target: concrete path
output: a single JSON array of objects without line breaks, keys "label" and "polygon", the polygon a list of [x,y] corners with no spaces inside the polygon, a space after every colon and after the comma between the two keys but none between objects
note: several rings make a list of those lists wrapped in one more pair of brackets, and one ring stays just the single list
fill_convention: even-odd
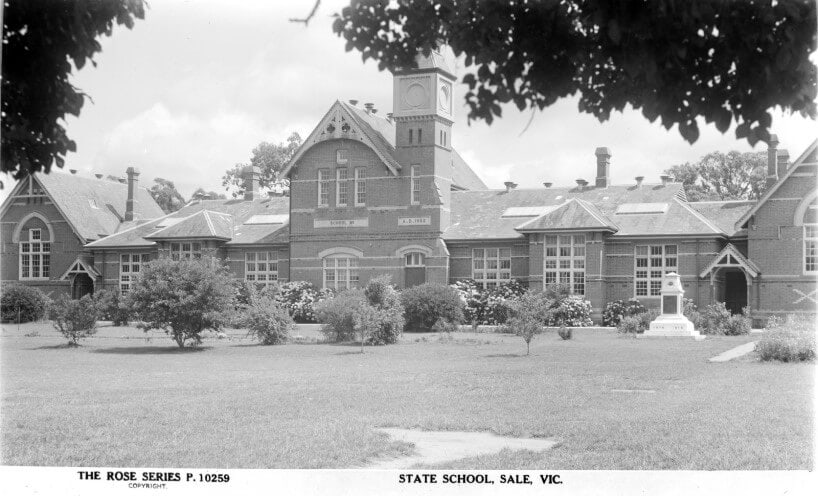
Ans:
[{"label": "concrete path", "polygon": [[549,449],[557,444],[557,440],[542,438],[514,438],[502,437],[491,433],[479,432],[439,431],[424,431],[394,428],[379,428],[379,432],[386,433],[394,439],[415,444],[415,454],[406,457],[384,460],[376,460],[365,468],[372,469],[395,469],[408,468],[418,464],[435,464],[474,456],[494,454],[504,449],[540,451]]},{"label": "concrete path", "polygon": [[725,362],[742,356],[752,352],[755,348],[757,341],[755,341],[737,347],[729,350],[714,357],[709,359],[710,362]]}]

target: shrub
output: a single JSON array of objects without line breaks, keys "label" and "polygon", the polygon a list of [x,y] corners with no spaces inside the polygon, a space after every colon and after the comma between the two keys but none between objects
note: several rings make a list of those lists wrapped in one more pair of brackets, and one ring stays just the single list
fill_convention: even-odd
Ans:
[{"label": "shrub", "polygon": [[629,316],[635,316],[648,310],[636,299],[632,298],[626,301],[622,300],[617,300],[609,302],[604,306],[602,317],[603,325],[614,327],[618,326],[622,319]]},{"label": "shrub", "polygon": [[552,284],[548,284],[543,291],[549,300],[557,301],[561,301],[567,297],[571,296],[571,288],[569,284],[565,283],[554,283]]},{"label": "shrub", "polygon": [[70,298],[66,295],[62,295],[49,307],[49,316],[54,326],[62,335],[68,339],[70,346],[79,346],[78,341],[95,333],[99,310],[96,302],[88,295],[76,300]]},{"label": "shrub", "polygon": [[776,360],[785,362],[808,361],[816,360],[816,344],[815,329],[816,323],[814,317],[800,317],[790,316],[786,322],[778,318],[771,318],[760,341],[756,344],[756,351],[759,355],[760,359],[765,361]]},{"label": "shrub", "polygon": [[226,322],[228,313],[233,307],[235,300],[234,287],[228,269],[215,258],[207,257],[200,259],[175,261],[168,258],[161,258],[147,263],[142,269],[140,276],[132,286],[128,296],[133,303],[133,310],[142,321],[140,327],[146,331],[153,329],[162,329],[172,337],[179,347],[184,347],[189,340],[194,346],[201,343],[201,332],[207,329],[219,330]]},{"label": "shrub", "polygon": [[[581,296],[575,295],[571,295],[559,300],[553,311],[549,325],[577,327],[583,327],[592,326],[593,323],[590,317],[591,313],[591,304]],[[548,298],[547,292],[545,297]]]},{"label": "shrub", "polygon": [[264,345],[272,345],[284,343],[288,340],[290,333],[296,325],[287,310],[271,298],[264,296],[253,298],[246,310],[243,323],[247,328],[249,334],[257,339]]},{"label": "shrub", "polygon": [[697,308],[692,299],[684,298],[683,301],[683,315],[693,324],[695,329],[700,329],[701,325],[701,315]]},{"label": "shrub", "polygon": [[463,304],[456,290],[448,286],[431,283],[426,283],[421,285],[406,289],[401,294],[401,301],[405,310],[406,328],[416,330],[430,330],[439,319],[458,324],[463,321]]},{"label": "shrub", "polygon": [[353,340],[356,334],[355,319],[355,313],[370,305],[362,289],[351,289],[342,292],[331,298],[320,301],[315,306],[316,319],[322,324],[321,331],[329,340],[336,342]]},{"label": "shrub", "polygon": [[317,317],[315,311],[315,305],[321,301],[331,297],[333,292],[328,289],[319,289],[311,283],[304,281],[292,281],[278,286],[275,298],[286,308],[293,319],[297,322],[317,322]]},{"label": "shrub", "polygon": [[650,323],[660,315],[660,311],[657,309],[653,309],[631,316],[627,316],[622,319],[617,327],[618,332],[626,335],[630,334],[634,335],[643,333],[650,328]]},{"label": "shrub", "polygon": [[496,325],[505,323],[511,315],[513,302],[517,301],[520,297],[526,293],[528,289],[517,280],[510,280],[484,292],[483,324]]},{"label": "shrub", "polygon": [[95,293],[94,297],[99,313],[99,317],[103,320],[108,320],[112,322],[114,326],[127,326],[131,317],[131,305],[128,299],[116,290],[102,290]]},{"label": "shrub", "polygon": [[751,320],[743,314],[737,314],[730,317],[725,324],[724,330],[724,334],[729,336],[744,335],[749,334],[751,327]]},{"label": "shrub", "polygon": [[441,319],[438,319],[432,327],[432,332],[450,334],[450,333],[459,331],[459,326],[458,324]]},{"label": "shrub", "polygon": [[486,294],[477,284],[474,280],[470,279],[456,281],[451,287],[457,292],[463,305],[464,322],[469,323],[475,328],[480,324],[484,322],[485,304]]},{"label": "shrub", "polygon": [[49,302],[49,298],[40,289],[18,284],[3,285],[1,298],[0,299],[0,316],[3,322],[9,322],[22,323],[39,320],[45,316]]},{"label": "shrub", "polygon": [[572,337],[572,328],[570,327],[561,326],[558,330],[558,336],[564,340],[570,340]]},{"label": "shrub", "polygon": [[700,315],[698,321],[701,332],[705,334],[714,335],[739,335],[749,333],[751,325],[750,319],[743,314],[732,315],[723,302],[708,305]]},{"label": "shrub", "polygon": [[511,316],[506,324],[515,334],[523,338],[527,347],[527,356],[530,351],[530,344],[536,334],[540,333],[545,325],[554,317],[552,315],[554,303],[544,292],[528,292],[520,297],[511,304],[512,309]]},{"label": "shrub", "polygon": [[376,310],[378,320],[376,329],[369,334],[368,343],[376,345],[391,344],[396,343],[402,332],[405,324],[404,311],[399,293],[390,283],[388,274],[371,279],[365,288],[364,293],[370,306]]}]

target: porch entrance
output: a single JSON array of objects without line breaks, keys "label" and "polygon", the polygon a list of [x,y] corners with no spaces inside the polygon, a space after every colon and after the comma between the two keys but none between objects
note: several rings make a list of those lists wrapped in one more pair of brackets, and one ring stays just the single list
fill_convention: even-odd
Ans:
[{"label": "porch entrance", "polygon": [[94,286],[93,281],[89,275],[85,273],[80,273],[75,275],[72,286],[72,299],[79,299],[86,295],[93,295],[94,291]]},{"label": "porch entrance", "polygon": [[744,272],[740,270],[725,270],[724,275],[724,302],[726,307],[733,314],[739,314],[748,303],[747,298],[748,294],[747,287],[747,279]]}]

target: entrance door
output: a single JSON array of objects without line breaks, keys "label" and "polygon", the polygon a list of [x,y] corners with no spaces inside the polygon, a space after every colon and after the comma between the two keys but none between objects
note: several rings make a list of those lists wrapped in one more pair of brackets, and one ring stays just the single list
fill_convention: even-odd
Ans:
[{"label": "entrance door", "polygon": [[747,281],[745,275],[742,271],[735,270],[725,271],[724,282],[725,286],[724,301],[726,308],[734,314],[741,313],[743,308],[747,306]]},{"label": "entrance door", "polygon": [[404,279],[405,287],[410,287],[420,285],[426,282],[425,256],[421,253],[417,252],[413,252],[405,255],[405,274]]},{"label": "entrance door", "polygon": [[75,276],[72,288],[72,299],[79,299],[86,295],[93,295],[94,290],[93,281],[88,274],[80,273]]}]

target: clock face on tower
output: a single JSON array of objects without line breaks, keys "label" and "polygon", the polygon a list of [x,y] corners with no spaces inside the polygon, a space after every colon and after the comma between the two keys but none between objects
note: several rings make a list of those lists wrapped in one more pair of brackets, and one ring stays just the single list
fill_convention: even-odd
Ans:
[{"label": "clock face on tower", "polygon": [[407,89],[405,99],[407,104],[412,108],[416,108],[422,106],[427,100],[427,93],[425,88],[422,84],[418,83],[414,83],[409,85]]}]

